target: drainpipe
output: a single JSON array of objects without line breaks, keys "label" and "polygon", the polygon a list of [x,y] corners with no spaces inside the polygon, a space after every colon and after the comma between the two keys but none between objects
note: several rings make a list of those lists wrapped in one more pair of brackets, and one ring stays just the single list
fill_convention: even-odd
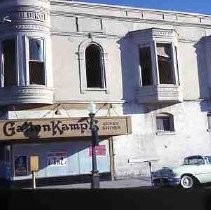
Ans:
[{"label": "drainpipe", "polygon": [[[108,139],[109,145],[109,153],[110,159],[109,157],[110,161],[110,164],[111,178],[113,182],[115,179],[115,169],[114,154],[115,156],[114,152],[113,141],[113,137],[111,137]],[[111,116],[110,109],[112,108],[112,104],[109,104],[108,112],[108,116]]]}]

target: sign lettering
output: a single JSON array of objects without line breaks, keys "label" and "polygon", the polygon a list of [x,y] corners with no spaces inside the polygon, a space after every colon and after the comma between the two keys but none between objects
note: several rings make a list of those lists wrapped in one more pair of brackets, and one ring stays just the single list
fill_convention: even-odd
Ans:
[{"label": "sign lettering", "polygon": [[[89,118],[67,118],[62,119],[53,119],[31,120],[16,120],[0,121],[0,140],[24,139],[41,138],[72,137],[76,137],[91,136],[90,124],[89,123]],[[131,125],[129,117],[103,117],[101,118],[97,118],[96,126],[98,126],[98,136],[106,136],[123,135],[131,133]]]}]

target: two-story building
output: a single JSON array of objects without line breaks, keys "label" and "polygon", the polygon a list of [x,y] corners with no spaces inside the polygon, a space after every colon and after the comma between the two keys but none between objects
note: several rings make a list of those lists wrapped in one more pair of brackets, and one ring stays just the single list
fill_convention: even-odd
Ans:
[{"label": "two-story building", "polygon": [[211,54],[211,16],[206,15],[145,9],[67,1],[49,0],[1,0],[0,5],[0,116],[0,161],[0,175],[2,179],[11,182],[30,181],[32,176],[30,169],[30,157],[34,156],[38,157],[39,168],[35,175],[40,183],[66,181],[88,181],[92,167],[92,155],[90,123],[87,108],[91,100],[97,104],[96,114],[99,138],[99,144],[96,150],[97,164],[101,179],[135,176],[149,176],[149,169],[147,161],[151,161],[153,169],[180,164],[184,156],[195,154],[211,154],[211,148],[211,105],[210,101],[211,73],[211,63],[209,58]]}]

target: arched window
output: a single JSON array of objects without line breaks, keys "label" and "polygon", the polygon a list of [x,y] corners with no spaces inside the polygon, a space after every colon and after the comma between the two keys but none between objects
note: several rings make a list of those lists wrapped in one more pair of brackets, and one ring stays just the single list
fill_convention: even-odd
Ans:
[{"label": "arched window", "polygon": [[86,75],[87,87],[90,88],[104,88],[104,75],[102,57],[102,51],[100,47],[95,44],[91,44],[86,48],[85,52],[86,68]]},{"label": "arched window", "polygon": [[157,131],[160,132],[173,132],[174,130],[174,118],[172,114],[166,113],[161,113],[157,115],[156,118],[156,123]]}]

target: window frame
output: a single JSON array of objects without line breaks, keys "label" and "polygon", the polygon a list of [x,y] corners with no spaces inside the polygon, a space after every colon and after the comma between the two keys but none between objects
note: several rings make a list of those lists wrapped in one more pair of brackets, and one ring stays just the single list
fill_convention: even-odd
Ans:
[{"label": "window frame", "polygon": [[[153,49],[151,44],[147,43],[148,44],[143,44],[139,45],[138,51],[139,57],[139,66],[140,80],[140,84],[142,87],[149,86],[153,85],[154,83],[155,76],[153,75],[154,73],[153,60],[154,58],[153,53]],[[152,76],[151,80],[152,84],[150,85],[143,85],[143,80],[141,62],[140,56],[141,58],[140,52],[141,48],[148,48],[150,49],[150,53],[151,69],[151,78]]]},{"label": "window frame", "polygon": [[[108,64],[107,54],[105,51],[105,47],[98,42],[97,42],[90,38],[90,39],[83,41],[79,46],[78,50],[79,66],[79,70],[80,86],[80,90],[81,94],[85,94],[86,93],[95,91],[100,92],[104,91],[107,95],[109,92],[109,90],[107,80],[107,69],[106,71]],[[102,74],[103,74],[102,81],[103,87],[101,88],[97,87],[91,88],[93,87],[87,87],[86,65],[86,61],[85,52],[87,47],[92,44],[93,44],[97,45],[100,48],[101,52],[101,56]]]},{"label": "window frame", "polygon": [[[86,86],[87,90],[91,90],[94,89],[92,90],[101,89],[105,89],[106,87],[105,72],[105,68],[103,56],[102,49],[102,47],[97,44],[93,42],[90,43],[90,44],[86,46],[84,54],[85,54],[85,68],[86,72],[85,70],[86,78]],[[100,70],[99,75],[100,73],[102,87],[88,87],[87,69],[86,60],[87,59],[86,56],[86,50],[92,45],[93,45],[98,48],[99,52],[100,61],[99,62]]]},{"label": "window frame", "polygon": [[[25,58],[25,78],[26,86],[45,86],[47,85],[46,72],[46,41],[44,37],[38,36],[25,36],[24,39]],[[30,70],[29,66],[30,58],[30,54],[29,43],[30,39],[35,39],[44,41],[43,42],[43,70],[44,76],[43,74],[44,80],[44,84],[30,84]]]},{"label": "window frame", "polygon": [[[175,61],[176,52],[175,54],[174,50],[174,47],[173,42],[168,42],[156,41],[155,44],[155,50],[156,62],[157,76],[157,80],[159,85],[176,85],[176,71],[175,66],[177,58]],[[161,44],[165,45],[169,45],[170,47],[171,60],[170,62],[171,68],[170,70],[172,74],[172,77],[173,83],[161,83],[160,71],[158,55],[158,46],[156,46],[160,44],[161,46]]]},{"label": "window frame", "polygon": [[[0,87],[3,88],[11,88],[13,86],[18,86],[19,84],[19,58],[18,60],[19,53],[18,36],[10,35],[12,36],[8,36],[2,37],[0,39]],[[15,42],[15,59],[16,57],[15,70],[16,74],[15,77],[16,85],[6,86],[4,84],[4,74],[3,59],[2,54],[3,56],[3,45],[2,43],[7,40],[11,40],[12,38]]]},{"label": "window frame", "polygon": [[[163,112],[164,113],[160,113],[156,115],[155,119],[156,129],[156,133],[157,135],[168,134],[175,134],[174,116],[174,115],[169,113]],[[161,120],[163,116],[163,120],[164,118],[168,118],[169,122],[169,129],[167,130],[159,130],[158,127],[158,121],[159,117]]]}]

